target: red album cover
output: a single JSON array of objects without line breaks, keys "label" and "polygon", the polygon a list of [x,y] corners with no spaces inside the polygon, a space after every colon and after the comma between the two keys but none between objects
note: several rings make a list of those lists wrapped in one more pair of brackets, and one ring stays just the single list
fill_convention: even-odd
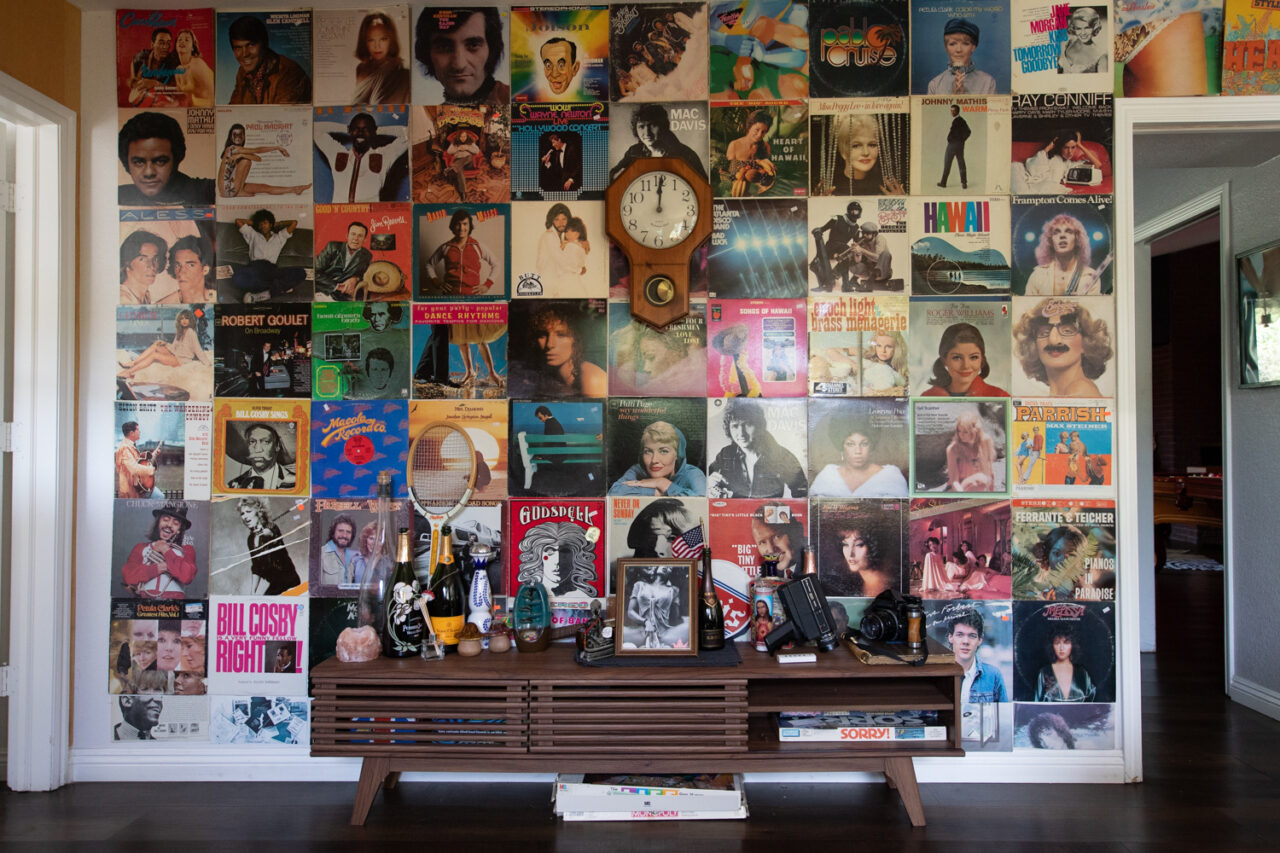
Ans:
[{"label": "red album cover", "polygon": [[118,107],[211,107],[214,99],[214,73],[212,67],[215,50],[212,8],[175,10],[121,9],[116,11],[116,68]]},{"label": "red album cover", "polygon": [[707,307],[707,338],[708,344],[707,373],[708,395],[720,397],[787,397],[804,396],[807,392],[807,373],[808,347],[805,299],[778,299],[774,300],[709,300]]},{"label": "red album cover", "polygon": [[[409,301],[412,297],[412,226],[409,205],[397,203],[315,204],[314,238],[315,258],[315,281],[318,300],[342,295],[358,301]],[[347,261],[346,252],[354,247],[353,261]]]},{"label": "red album cover", "polygon": [[598,499],[533,500],[514,498],[510,501],[510,536],[508,589],[514,591],[524,582],[538,582],[544,585],[552,599],[584,599],[604,596],[606,587],[605,560],[605,544],[602,537],[605,521],[605,501]]}]

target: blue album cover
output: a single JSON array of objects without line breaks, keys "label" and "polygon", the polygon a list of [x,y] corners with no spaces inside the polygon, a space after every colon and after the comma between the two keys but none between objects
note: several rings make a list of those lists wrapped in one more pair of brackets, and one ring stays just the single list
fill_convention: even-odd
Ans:
[{"label": "blue album cover", "polygon": [[310,104],[312,100],[312,12],[309,8],[287,11],[247,12],[217,12],[217,28],[216,101],[217,105],[258,104]]},{"label": "blue album cover", "polygon": [[312,495],[316,498],[360,499],[376,497],[377,473],[383,470],[393,470],[396,497],[407,497],[405,474],[408,456],[408,402],[395,400],[373,401],[317,401],[312,404]]},{"label": "blue album cover", "polygon": [[608,103],[601,101],[576,104],[516,104],[512,106],[511,129],[511,184],[513,200],[573,201],[580,199],[601,199],[608,183],[609,169],[608,138]]},{"label": "blue album cover", "polygon": [[1007,0],[990,0],[941,4],[916,0],[912,13],[912,93],[935,95],[967,94],[974,95],[1005,94],[1010,92],[1011,59],[1009,6]]}]

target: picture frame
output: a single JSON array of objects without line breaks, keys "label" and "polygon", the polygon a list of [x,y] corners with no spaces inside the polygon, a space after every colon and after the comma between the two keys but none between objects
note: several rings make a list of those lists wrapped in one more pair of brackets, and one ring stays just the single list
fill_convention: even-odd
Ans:
[{"label": "picture frame", "polygon": [[1273,242],[1236,254],[1237,300],[1239,323],[1239,388],[1246,389],[1280,386],[1280,241]]},{"label": "picture frame", "polygon": [[614,584],[615,652],[618,656],[692,656],[697,654],[697,636],[694,604],[696,600],[697,560],[634,558],[618,559]]}]

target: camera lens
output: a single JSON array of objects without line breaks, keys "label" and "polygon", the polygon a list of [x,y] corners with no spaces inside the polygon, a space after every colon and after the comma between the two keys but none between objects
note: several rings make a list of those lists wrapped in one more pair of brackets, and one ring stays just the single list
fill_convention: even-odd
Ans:
[{"label": "camera lens", "polygon": [[864,637],[873,641],[884,641],[895,636],[898,632],[896,613],[889,610],[870,612],[864,616],[860,624],[860,630]]}]

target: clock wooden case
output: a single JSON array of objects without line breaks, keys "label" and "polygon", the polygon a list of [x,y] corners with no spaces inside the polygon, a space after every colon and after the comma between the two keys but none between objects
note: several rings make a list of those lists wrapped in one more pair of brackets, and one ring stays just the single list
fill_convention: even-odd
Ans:
[{"label": "clock wooden case", "polygon": [[633,317],[659,330],[689,314],[689,263],[692,255],[709,237],[712,226],[711,193],[709,184],[682,158],[642,158],[632,163],[611,183],[606,192],[607,233],[627,257],[630,265],[630,309]]}]

